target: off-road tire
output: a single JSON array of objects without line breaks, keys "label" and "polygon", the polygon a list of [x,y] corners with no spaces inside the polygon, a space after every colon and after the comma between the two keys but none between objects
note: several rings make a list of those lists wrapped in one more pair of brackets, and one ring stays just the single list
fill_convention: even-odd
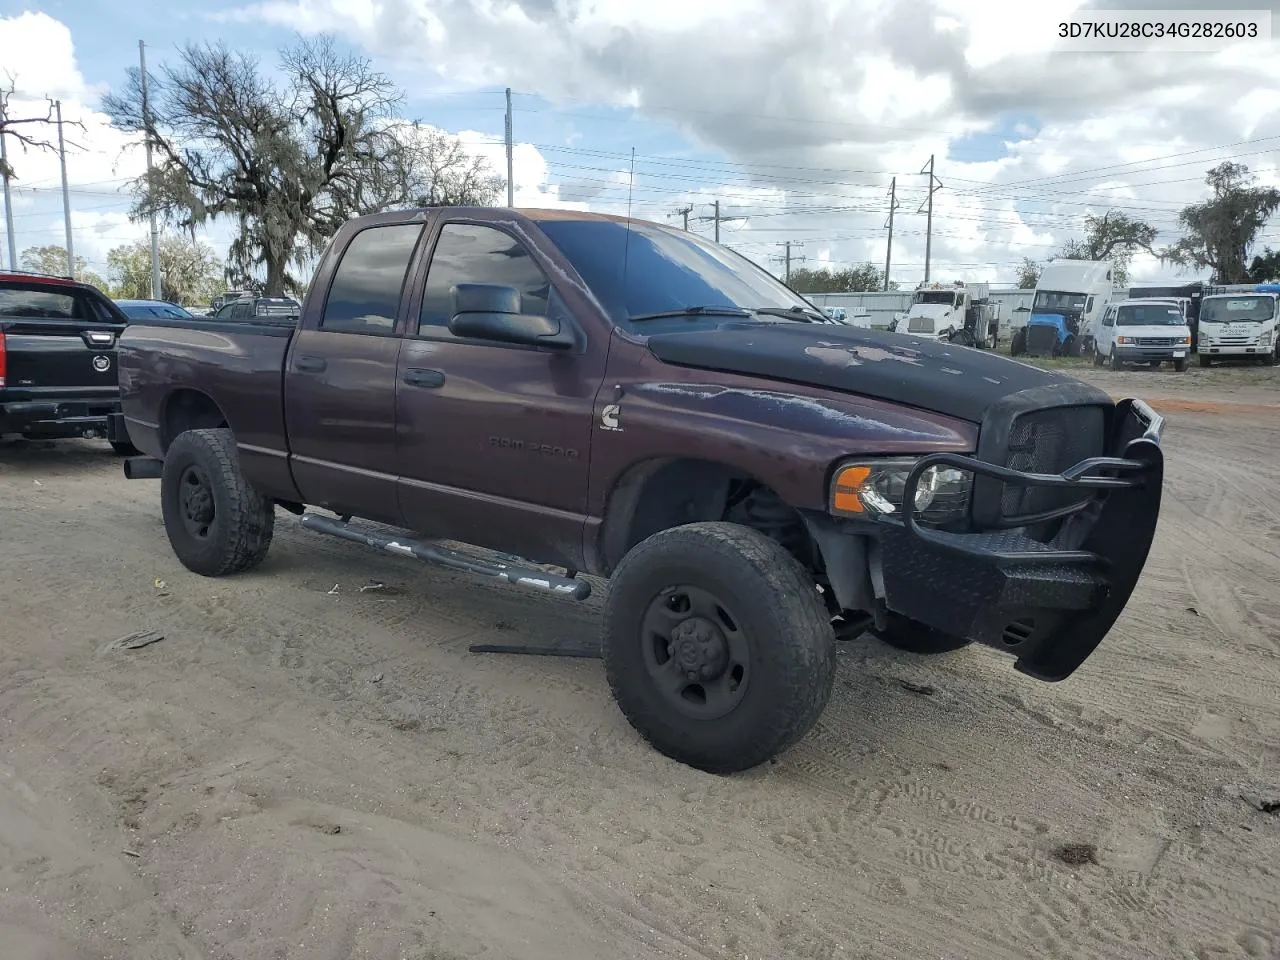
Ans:
[{"label": "off-road tire", "polygon": [[1209,356],[1203,353],[1198,353],[1198,365],[1203,368],[1208,368],[1211,364],[1211,360]]},{"label": "off-road tire", "polygon": [[1173,367],[1176,372],[1184,372],[1187,368],[1187,358],[1175,358],[1173,362]]},{"label": "off-road tire", "polygon": [[1026,344],[1027,336],[1025,326],[1015,331],[1011,339],[1010,352],[1011,356],[1020,356],[1026,354]]},{"label": "off-road tire", "polygon": [[892,647],[910,653],[925,655],[933,655],[947,653],[962,649],[971,645],[972,641],[952,635],[890,612],[885,630],[871,628],[869,632]]},{"label": "off-road tire", "polygon": [[[604,614],[603,647],[608,684],[624,716],[650,745],[671,759],[716,775],[747,770],[771,759],[799,741],[817,721],[830,696],[836,667],[835,640],[831,618],[809,572],[781,545],[749,527],[723,522],[701,522],[668,529],[645,539],[623,558],[610,580]],[[644,620],[652,602],[676,585],[708,591],[729,610],[750,652],[744,690],[730,713],[713,719],[688,717],[668,703],[646,665]]]},{"label": "off-road tire", "polygon": [[116,455],[124,457],[131,457],[138,456],[142,453],[130,441],[109,441],[112,450]]},{"label": "off-road tire", "polygon": [[[241,471],[233,435],[229,428],[187,430],[176,438],[166,452],[161,480],[162,511],[165,528],[174,552],[185,567],[202,576],[217,577],[244,571],[257,566],[266,556],[272,540],[275,516],[273,503],[248,484]],[[183,507],[180,487],[188,470],[193,467],[207,476],[213,507],[213,517],[205,537],[201,538],[189,531],[182,518]]]}]

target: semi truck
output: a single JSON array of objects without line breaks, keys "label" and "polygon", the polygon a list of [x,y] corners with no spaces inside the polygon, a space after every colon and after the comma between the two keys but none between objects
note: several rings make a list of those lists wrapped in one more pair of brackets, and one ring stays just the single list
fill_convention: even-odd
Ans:
[{"label": "semi truck", "polygon": [[906,317],[905,332],[909,335],[929,339],[957,342],[979,348],[993,349],[997,345],[999,328],[999,308],[990,298],[989,283],[968,284],[957,282],[952,286],[945,286],[937,283],[917,289]]},{"label": "semi truck", "polygon": [[1047,356],[1078,356],[1094,352],[1096,323],[1107,305],[1114,297],[1113,264],[1103,261],[1057,260],[1046,264],[1038,281],[1032,307],[1026,325],[1014,333],[1011,346],[1012,355]]}]

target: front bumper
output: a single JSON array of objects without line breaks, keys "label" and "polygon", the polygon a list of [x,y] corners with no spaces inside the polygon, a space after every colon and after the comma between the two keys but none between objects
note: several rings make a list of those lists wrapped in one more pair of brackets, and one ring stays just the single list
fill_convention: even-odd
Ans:
[{"label": "front bumper", "polygon": [[0,434],[16,434],[35,439],[63,439],[77,437],[107,437],[109,417],[120,410],[120,400],[73,400],[41,399],[0,403]]},{"label": "front bumper", "polygon": [[1202,341],[1198,352],[1213,356],[1266,356],[1273,352],[1274,346],[1270,342],[1264,345],[1257,343],[1220,344]]},{"label": "front bumper", "polygon": [[1120,345],[1115,346],[1117,356],[1124,362],[1131,362],[1168,361],[1187,358],[1191,351],[1191,345],[1164,346]]},{"label": "front bumper", "polygon": [[[1059,475],[1021,473],[961,455],[935,454],[920,458],[907,481],[901,518],[881,521],[868,557],[876,590],[889,610],[942,631],[1001,649],[1017,656],[1016,669],[1045,682],[1065,679],[1087,659],[1113,626],[1139,580],[1154,536],[1163,485],[1162,418],[1140,400],[1125,400],[1117,404],[1108,457],[1085,460]],[[1017,485],[1065,487],[1096,491],[1093,496],[1048,514],[1005,518],[999,530],[959,535],[921,527],[913,518],[914,491],[924,470],[941,463]],[[1050,544],[1025,537],[1023,527],[1065,517],[1060,534]]]}]

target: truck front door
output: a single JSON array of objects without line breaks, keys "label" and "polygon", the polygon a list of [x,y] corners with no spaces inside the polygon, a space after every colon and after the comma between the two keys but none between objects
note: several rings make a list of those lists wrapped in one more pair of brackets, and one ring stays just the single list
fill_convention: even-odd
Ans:
[{"label": "truck front door", "polygon": [[424,224],[420,219],[412,222],[377,224],[356,232],[342,252],[327,292],[316,291],[322,298],[319,310],[308,309],[302,318],[287,359],[284,377],[286,417],[294,479],[306,503],[391,524],[401,523],[396,494],[396,410],[397,360],[401,345],[405,278]]},{"label": "truck front door", "polygon": [[583,350],[554,352],[529,346],[461,339],[449,332],[453,285],[463,283],[499,284],[520,291],[523,313],[559,313],[562,323],[573,323],[546,273],[522,241],[495,223],[480,223],[459,218],[441,225],[399,359],[396,406],[400,504],[407,526],[419,532],[519,554],[531,560],[580,568],[582,537],[586,516],[593,409],[604,371],[607,337],[584,338]]}]

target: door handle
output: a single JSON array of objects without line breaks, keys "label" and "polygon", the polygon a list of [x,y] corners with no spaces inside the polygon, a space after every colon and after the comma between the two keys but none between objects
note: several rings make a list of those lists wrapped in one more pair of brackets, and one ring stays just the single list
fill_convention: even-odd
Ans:
[{"label": "door handle", "polygon": [[294,360],[294,369],[300,372],[323,372],[327,367],[327,363],[323,358],[306,356],[300,356]]},{"label": "door handle", "polygon": [[412,368],[407,370],[403,378],[403,382],[408,385],[429,388],[436,388],[442,386],[446,380],[443,371],[428,369]]}]

